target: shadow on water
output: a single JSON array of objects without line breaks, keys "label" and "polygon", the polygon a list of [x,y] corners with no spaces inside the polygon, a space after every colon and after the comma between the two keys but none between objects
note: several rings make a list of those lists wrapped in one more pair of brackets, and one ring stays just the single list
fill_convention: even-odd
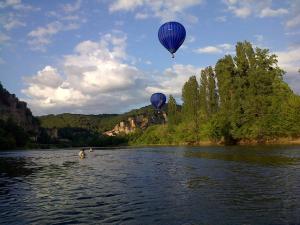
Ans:
[{"label": "shadow on water", "polygon": [[78,161],[64,161],[61,165],[53,164],[54,163],[46,164],[38,164],[32,161],[32,157],[0,157],[0,186],[2,187],[0,190],[0,194],[7,194],[10,189],[10,183],[16,182],[18,183],[22,182],[23,183],[30,183],[32,179],[39,176],[39,174],[47,175],[47,179],[54,178],[58,176],[63,176],[67,174],[70,169],[75,167],[79,165]]},{"label": "shadow on water", "polygon": [[19,177],[27,177],[32,175],[43,170],[48,170],[58,174],[58,173],[62,173],[63,171],[76,166],[79,164],[78,161],[65,161],[61,164],[63,165],[51,164],[41,166],[36,163],[31,161],[30,158],[26,158],[22,157],[22,158],[5,157],[1,158],[0,156],[0,174],[1,176],[5,176],[10,178]]},{"label": "shadow on water", "polygon": [[298,157],[289,157],[281,155],[271,154],[257,154],[257,152],[234,151],[213,152],[193,151],[185,151],[184,154],[185,158],[186,157],[200,158],[205,159],[220,160],[236,162],[252,164],[264,166],[282,166],[295,165],[299,164],[300,160],[300,158]]},{"label": "shadow on water", "polygon": [[0,156],[0,175],[2,175],[10,177],[25,177],[30,175],[34,173],[35,172],[39,171],[42,167],[38,166],[37,164],[33,162],[28,159],[22,157],[18,158],[8,157],[1,158]]}]

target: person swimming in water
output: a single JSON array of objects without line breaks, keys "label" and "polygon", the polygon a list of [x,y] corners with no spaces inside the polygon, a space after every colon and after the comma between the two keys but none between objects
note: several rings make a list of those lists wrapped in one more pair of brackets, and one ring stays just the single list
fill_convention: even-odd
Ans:
[{"label": "person swimming in water", "polygon": [[85,155],[85,150],[83,149],[81,149],[79,153],[79,157],[82,159],[85,158],[86,154]]}]

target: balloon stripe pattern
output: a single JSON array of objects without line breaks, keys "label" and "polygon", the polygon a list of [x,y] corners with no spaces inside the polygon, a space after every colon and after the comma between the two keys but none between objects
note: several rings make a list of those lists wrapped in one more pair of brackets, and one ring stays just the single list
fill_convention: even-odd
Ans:
[{"label": "balloon stripe pattern", "polygon": [[172,54],[174,54],[183,43],[185,39],[186,35],[186,31],[183,25],[177,22],[167,22],[160,27],[158,33],[158,37],[161,44]]},{"label": "balloon stripe pattern", "polygon": [[158,110],[159,110],[165,105],[166,101],[166,96],[162,93],[156,93],[152,94],[152,95],[150,99],[152,105]]}]

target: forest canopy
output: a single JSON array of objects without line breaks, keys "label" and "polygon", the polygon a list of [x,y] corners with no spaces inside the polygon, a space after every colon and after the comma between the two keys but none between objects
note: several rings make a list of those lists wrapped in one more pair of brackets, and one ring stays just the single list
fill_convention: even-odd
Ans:
[{"label": "forest canopy", "polygon": [[176,102],[172,95],[169,98],[169,106],[168,117],[170,118],[168,128],[159,126],[149,129],[136,140],[136,143],[145,144],[155,143],[162,144],[198,143],[202,141],[206,141],[221,142],[229,144],[233,144],[239,142],[265,142],[275,140],[281,137],[287,137],[294,138],[300,136],[300,97],[294,93],[287,84],[282,80],[285,73],[278,65],[278,60],[276,55],[270,53],[268,49],[254,48],[248,41],[237,43],[235,56],[227,55],[218,60],[214,68],[210,66],[202,70],[199,77],[195,75],[190,77],[184,85],[182,89],[182,99],[183,103],[181,112],[175,109]]}]

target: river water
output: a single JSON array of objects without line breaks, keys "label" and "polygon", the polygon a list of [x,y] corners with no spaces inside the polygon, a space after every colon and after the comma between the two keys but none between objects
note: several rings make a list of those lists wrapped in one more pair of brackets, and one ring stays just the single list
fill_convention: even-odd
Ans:
[{"label": "river water", "polygon": [[87,158],[79,159],[77,150],[44,150],[4,151],[0,152],[0,224],[152,224],[226,224],[230,225],[239,224],[300,224],[300,146],[274,146],[236,147],[169,147],[101,149],[91,153],[87,152]]}]

